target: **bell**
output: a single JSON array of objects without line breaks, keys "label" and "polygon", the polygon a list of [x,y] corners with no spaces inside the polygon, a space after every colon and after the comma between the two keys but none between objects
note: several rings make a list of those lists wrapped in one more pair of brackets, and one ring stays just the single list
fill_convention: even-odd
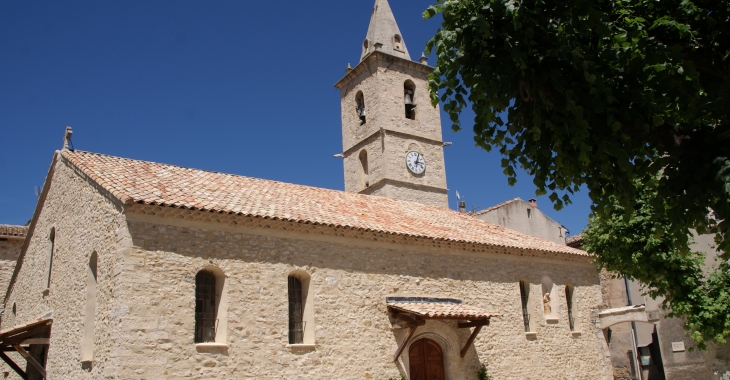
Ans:
[{"label": "bell", "polygon": [[413,104],[412,97],[412,93],[406,92],[405,95],[405,104],[407,105],[411,105]]}]

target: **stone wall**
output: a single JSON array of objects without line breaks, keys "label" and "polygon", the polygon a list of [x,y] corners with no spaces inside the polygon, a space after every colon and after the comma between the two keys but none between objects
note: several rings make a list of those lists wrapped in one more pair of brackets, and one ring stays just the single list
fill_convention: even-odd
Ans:
[{"label": "stone wall", "polygon": [[[479,219],[503,226],[528,235],[537,237],[560,244],[565,245],[566,243],[565,233],[566,229],[559,223],[553,220],[546,215],[538,208],[523,200],[519,199],[484,213],[475,215]],[[528,210],[531,211],[528,217]]]},{"label": "stone wall", "polygon": [[[37,221],[17,279],[5,306],[8,311],[3,316],[3,329],[34,320],[51,311],[54,320],[47,366],[50,379],[87,379],[118,378],[114,358],[115,353],[120,349],[114,332],[118,322],[118,308],[113,297],[120,290],[116,270],[120,270],[118,250],[125,226],[119,205],[92,187],[68,165],[59,161],[56,165],[48,193]],[[80,348],[86,299],[86,275],[90,256],[95,250],[98,255],[98,291],[95,326],[95,348],[92,369],[84,371],[80,362]],[[48,253],[50,249],[49,232],[55,227],[55,244],[50,287],[47,291],[44,282]],[[10,371],[11,379],[20,379],[15,373]],[[23,369],[27,364],[19,359],[18,363]],[[15,303],[17,314],[11,311]]]},{"label": "stone wall", "polygon": [[0,289],[3,298],[13,272],[24,241],[23,239],[7,238],[0,236]]},{"label": "stone wall", "polygon": [[[474,254],[444,249],[429,249],[322,236],[309,236],[281,231],[235,227],[215,227],[209,224],[130,215],[129,229],[134,247],[125,251],[123,279],[116,293],[124,299],[119,345],[121,379],[184,378],[386,379],[407,369],[407,354],[397,365],[391,358],[406,332],[392,329],[385,306],[385,296],[432,296],[460,298],[467,304],[486,308],[502,314],[483,330],[464,360],[457,356],[470,331],[455,329],[453,322],[430,321],[415,334],[437,340],[445,350],[448,379],[473,379],[479,363],[487,363],[494,378],[550,379],[610,379],[610,367],[590,315],[601,303],[600,284],[594,267],[587,263],[561,263],[547,259],[526,260],[496,253]],[[227,316],[226,346],[196,346],[193,339],[195,274],[210,265],[220,268],[226,275]],[[563,283],[575,284],[576,329],[583,333],[575,336],[569,330],[564,298],[559,304],[559,321],[549,325],[543,320],[539,303],[531,310],[538,337],[528,340],[523,328],[518,281],[525,278],[533,284],[533,297],[540,297],[540,280],[549,275],[556,285],[556,294],[563,294]],[[314,325],[316,340],[314,348],[287,346],[287,276],[297,269],[311,274],[308,302],[314,302]]]},{"label": "stone wall", "polygon": [[[425,185],[397,192],[399,196],[406,193],[415,195],[405,198],[395,198],[448,207],[446,192],[446,180],[439,108],[431,105],[429,96],[427,75],[432,69],[424,65],[375,52],[362,62],[337,85],[341,90],[343,148],[345,179],[345,190],[351,192],[361,192],[367,187],[360,178],[361,166],[359,156],[363,148],[368,153],[368,184],[377,188],[365,190],[365,193],[391,197],[381,181],[390,180],[387,186],[394,187],[406,186],[410,184]],[[405,159],[407,153],[412,150],[420,152],[426,160],[426,172],[416,176],[407,169]],[[414,101],[417,105],[415,121],[405,117],[404,86],[405,81],[412,81],[415,86]],[[362,92],[366,110],[366,123],[362,123],[356,110],[356,96]]]}]

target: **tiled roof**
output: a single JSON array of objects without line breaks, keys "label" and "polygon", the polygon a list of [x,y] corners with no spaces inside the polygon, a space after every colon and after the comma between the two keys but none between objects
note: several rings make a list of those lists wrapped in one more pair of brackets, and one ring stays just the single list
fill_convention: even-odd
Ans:
[{"label": "tiled roof", "polygon": [[0,225],[0,236],[21,237],[25,237],[27,232],[27,226],[5,225]]},{"label": "tiled roof", "polygon": [[459,303],[389,303],[387,306],[398,311],[403,311],[414,315],[423,319],[452,319],[475,320],[480,320],[489,319],[496,315],[484,309],[473,307]]},{"label": "tiled roof", "polygon": [[474,212],[472,215],[481,215],[489,212],[519,200],[521,200],[522,199],[518,197],[498,204],[482,210]]},{"label": "tiled roof", "polygon": [[571,247],[575,248],[579,248],[583,245],[584,241],[583,235],[582,234],[578,234],[578,235],[571,236],[566,239],[566,244]]},{"label": "tiled roof", "polygon": [[62,156],[102,187],[125,203],[139,203],[274,219],[303,223],[349,228],[429,239],[519,248],[586,256],[585,252],[530,236],[447,209],[418,203],[247,177],[116,157],[86,152],[62,151]]},{"label": "tiled roof", "polygon": [[17,325],[11,328],[3,329],[0,333],[0,341],[10,336],[15,335],[19,333],[26,332],[38,326],[49,325],[53,323],[53,318],[48,317],[44,318],[43,317],[36,320],[31,321],[24,324]]}]

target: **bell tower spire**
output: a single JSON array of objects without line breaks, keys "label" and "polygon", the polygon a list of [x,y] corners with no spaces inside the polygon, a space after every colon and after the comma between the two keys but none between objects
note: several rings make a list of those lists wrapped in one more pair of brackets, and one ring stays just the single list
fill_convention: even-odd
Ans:
[{"label": "bell tower spire", "polygon": [[375,50],[379,50],[387,54],[410,60],[411,59],[390,6],[387,0],[376,0],[373,10],[367,34],[363,46],[361,60],[366,56]]},{"label": "bell tower spire", "polygon": [[387,0],[376,0],[366,39],[363,44],[361,60],[354,68],[347,68],[345,76],[334,85],[340,90],[341,98],[343,149],[339,156],[343,158],[344,167],[345,191],[417,202],[444,207],[448,207],[448,199],[439,106],[432,105],[428,89],[428,76],[434,69],[428,66],[424,56],[419,62],[412,61]]}]

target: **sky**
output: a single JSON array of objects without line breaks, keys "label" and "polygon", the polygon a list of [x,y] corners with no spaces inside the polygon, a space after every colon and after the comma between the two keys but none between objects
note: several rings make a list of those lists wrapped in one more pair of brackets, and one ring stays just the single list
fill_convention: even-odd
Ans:
[{"label": "sky", "polygon": [[[375,0],[263,1],[198,1],[176,0],[134,1],[76,1],[70,2],[46,1],[0,1],[0,170],[0,224],[24,224],[32,217],[37,199],[34,188],[42,186],[55,150],[62,148],[65,126],[72,126],[74,148],[104,154],[333,189],[344,190],[343,162],[333,156],[342,151],[339,91],[332,86],[344,75],[347,64],[357,65]],[[527,200],[536,194],[532,179],[522,171],[515,186],[509,186],[500,166],[501,155],[476,147],[468,123],[461,132],[452,132],[447,116],[442,114],[443,139],[454,144],[444,148],[451,209],[456,209],[455,190],[459,192],[469,209],[479,210],[516,197]],[[438,19],[423,21],[421,14],[433,0],[389,0],[412,59],[417,59],[441,23]],[[585,191],[574,196],[573,203],[557,213],[547,197],[537,197],[539,209],[577,235],[586,225],[591,203]],[[473,120],[473,114],[465,113],[461,121]]]}]

